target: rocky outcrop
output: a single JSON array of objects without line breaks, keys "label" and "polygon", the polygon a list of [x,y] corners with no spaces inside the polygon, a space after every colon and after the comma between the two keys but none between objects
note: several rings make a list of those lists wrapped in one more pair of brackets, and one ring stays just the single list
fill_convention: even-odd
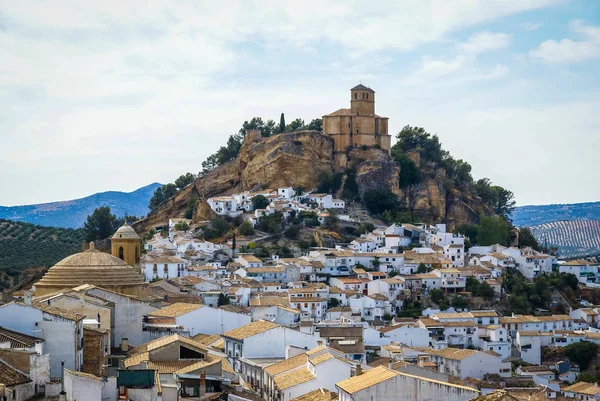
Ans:
[{"label": "rocky outcrop", "polygon": [[[389,189],[398,195],[403,206],[412,211],[424,222],[432,223],[442,221],[451,224],[476,223],[481,214],[488,215],[492,213],[488,205],[483,204],[470,188],[448,188],[445,170],[425,166],[426,170],[420,183],[403,189],[399,187],[400,166],[384,151],[376,148],[362,149],[358,148],[346,153],[333,153],[333,140],[317,131],[301,131],[262,138],[255,133],[248,134],[236,159],[199,178],[160,206],[145,219],[134,224],[134,228],[141,233],[154,227],[164,225],[173,217],[183,217],[190,200],[195,200],[194,221],[201,221],[215,217],[205,200],[209,197],[250,190],[296,186],[312,189],[318,185],[320,172],[345,172],[349,168],[356,172],[356,179],[361,199],[366,191],[383,188]],[[412,159],[419,163],[418,155],[412,155]]]},{"label": "rocky outcrop", "polygon": [[194,220],[199,221],[209,219],[213,216],[206,202],[209,197],[230,194],[241,191],[292,186],[301,186],[312,189],[317,185],[319,176],[322,171],[333,172],[333,142],[330,138],[315,131],[301,131],[297,132],[282,134],[267,138],[247,136],[236,159],[197,179],[170,199],[164,202],[146,218],[133,224],[137,232],[144,232],[154,227],[165,225],[171,217],[182,217],[191,198],[196,200]]}]

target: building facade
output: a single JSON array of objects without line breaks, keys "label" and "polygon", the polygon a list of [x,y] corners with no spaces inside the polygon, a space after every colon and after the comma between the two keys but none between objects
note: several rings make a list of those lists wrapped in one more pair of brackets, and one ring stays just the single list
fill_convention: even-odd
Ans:
[{"label": "building facade", "polygon": [[375,93],[372,89],[360,84],[351,89],[351,105],[350,109],[340,109],[330,114],[323,116],[323,133],[331,137],[334,141],[334,151],[345,151],[348,147],[377,146],[389,152],[391,144],[391,137],[388,133],[388,118],[375,114]]}]

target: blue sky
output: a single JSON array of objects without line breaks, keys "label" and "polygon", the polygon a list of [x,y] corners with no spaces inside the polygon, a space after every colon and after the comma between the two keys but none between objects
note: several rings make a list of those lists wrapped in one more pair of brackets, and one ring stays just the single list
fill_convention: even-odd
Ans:
[{"label": "blue sky", "polygon": [[70,199],[105,190],[131,190],[154,181],[169,182],[185,171],[198,172],[202,162],[248,119],[258,116],[277,120],[283,111],[288,121],[298,117],[308,120],[349,105],[349,88],[362,81],[377,92],[377,113],[389,117],[392,134],[407,124],[422,126],[438,136],[453,156],[471,162],[475,178],[486,177],[514,192],[519,204],[569,203],[600,200],[600,171],[595,163],[600,146],[600,0],[453,0],[376,1],[365,10],[364,2],[287,1],[221,2],[73,2],[22,1],[0,3],[0,140],[0,205],[15,205]]}]

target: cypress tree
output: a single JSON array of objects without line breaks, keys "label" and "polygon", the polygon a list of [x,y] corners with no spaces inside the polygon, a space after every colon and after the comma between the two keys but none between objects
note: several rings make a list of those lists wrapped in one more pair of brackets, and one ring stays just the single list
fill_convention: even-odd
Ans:
[{"label": "cypress tree", "polygon": [[280,120],[279,129],[279,133],[281,133],[285,132],[285,126],[286,128],[284,113],[281,113]]}]

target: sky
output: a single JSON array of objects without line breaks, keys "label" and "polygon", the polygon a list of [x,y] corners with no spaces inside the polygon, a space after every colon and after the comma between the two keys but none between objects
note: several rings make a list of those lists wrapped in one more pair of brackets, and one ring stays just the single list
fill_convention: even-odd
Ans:
[{"label": "sky", "polygon": [[376,113],[389,117],[390,133],[394,135],[406,125],[421,126],[437,136],[454,157],[471,163],[474,178],[489,177],[493,182],[513,191],[519,205],[600,201],[600,169],[597,164],[600,143],[600,0],[420,0],[364,1],[178,1],[0,0],[0,205],[30,204],[77,198],[107,190],[131,191],[152,182],[172,182],[180,173],[201,171],[201,163],[254,115],[277,121],[283,111],[288,122],[298,117],[308,121],[349,105],[350,88],[361,82],[376,91]]}]

